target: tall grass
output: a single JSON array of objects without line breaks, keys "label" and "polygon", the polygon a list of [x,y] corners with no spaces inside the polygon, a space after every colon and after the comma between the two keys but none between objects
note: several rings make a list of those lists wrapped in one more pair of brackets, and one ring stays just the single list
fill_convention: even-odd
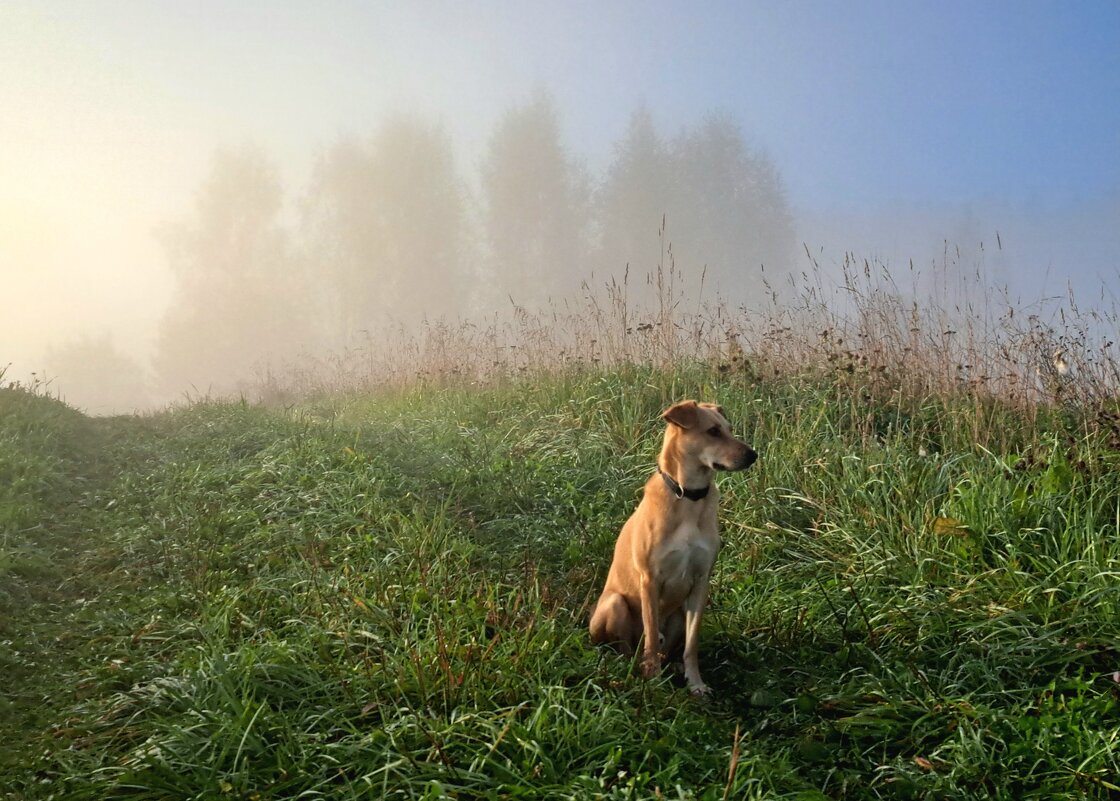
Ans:
[{"label": "tall grass", "polygon": [[758,272],[755,297],[732,302],[705,285],[705,276],[686,276],[677,266],[662,229],[662,260],[644,277],[628,267],[618,276],[584,282],[582,298],[554,302],[543,311],[512,305],[510,314],[488,320],[426,321],[418,335],[401,329],[364,334],[350,349],[321,360],[308,356],[259,377],[254,395],[274,399],[291,399],[333,390],[482,383],[592,369],[637,366],[671,369],[682,364],[704,363],[724,372],[741,372],[758,380],[839,380],[875,392],[900,393],[905,400],[969,398],[981,406],[993,402],[1014,404],[1030,418],[1040,404],[1090,405],[1102,414],[1101,425],[1109,425],[1109,405],[1120,386],[1120,365],[1115,356],[1119,310],[1098,305],[1083,310],[1074,296],[1043,298],[1025,306],[986,279],[982,249],[971,257],[948,245],[941,263],[893,270],[884,263],[846,253],[840,263],[823,263],[806,248],[807,269],[772,283],[763,269]]}]

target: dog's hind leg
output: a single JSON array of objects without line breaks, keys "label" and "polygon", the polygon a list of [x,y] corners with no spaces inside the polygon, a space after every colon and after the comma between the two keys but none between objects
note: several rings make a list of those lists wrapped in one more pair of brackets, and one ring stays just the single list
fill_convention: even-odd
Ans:
[{"label": "dog's hind leg", "polygon": [[603,593],[592,615],[589,628],[592,642],[599,644],[611,644],[617,646],[626,654],[632,654],[638,643],[641,632],[641,625],[621,593]]}]

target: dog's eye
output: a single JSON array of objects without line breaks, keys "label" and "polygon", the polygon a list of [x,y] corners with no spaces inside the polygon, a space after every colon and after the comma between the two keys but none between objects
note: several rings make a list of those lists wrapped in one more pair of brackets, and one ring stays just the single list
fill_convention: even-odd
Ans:
[{"label": "dog's eye", "polygon": [[720,437],[722,434],[721,429],[717,426],[713,426],[708,429],[707,433],[714,437]]}]

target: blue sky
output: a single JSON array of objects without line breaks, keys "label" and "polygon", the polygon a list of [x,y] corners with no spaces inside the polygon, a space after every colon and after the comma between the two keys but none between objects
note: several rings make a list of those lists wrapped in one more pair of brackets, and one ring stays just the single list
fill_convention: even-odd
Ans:
[{"label": "blue sky", "polygon": [[[604,20],[590,5],[577,12],[570,5],[542,25],[522,17],[504,25],[507,41],[529,41],[521,67],[560,92],[573,124],[590,147],[602,129],[619,130],[622,115],[640,96],[654,108],[666,129],[692,121],[707,108],[730,109],[783,170],[796,206],[814,208],[908,202],[934,204],[999,198],[1016,202],[1067,203],[1116,192],[1120,178],[1120,3],[800,3],[613,6]],[[553,39],[540,29],[569,32]]]},{"label": "blue sky", "polygon": [[[0,12],[0,278],[30,300],[0,316],[0,345],[30,359],[50,336],[104,329],[141,352],[171,287],[153,229],[186,213],[216,147],[252,142],[274,156],[296,192],[316,154],[340,136],[370,132],[389,113],[412,110],[441,120],[459,145],[462,168],[469,173],[499,114],[543,85],[557,100],[570,148],[595,172],[603,167],[633,108],[644,102],[668,136],[715,110],[729,111],[742,123],[751,144],[771,155],[785,180],[802,239],[836,257],[848,249],[893,260],[923,259],[948,237],[990,241],[999,230],[1008,252],[993,268],[999,280],[1015,278],[1026,291],[1051,291],[1070,279],[1090,289],[1117,278],[1120,232],[1120,2],[763,2],[759,3],[445,2],[4,2]],[[49,310],[66,309],[62,326]]]}]

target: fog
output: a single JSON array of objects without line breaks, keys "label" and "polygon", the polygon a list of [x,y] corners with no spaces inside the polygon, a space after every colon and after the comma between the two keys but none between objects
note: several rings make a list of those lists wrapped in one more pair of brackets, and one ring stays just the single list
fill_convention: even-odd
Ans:
[{"label": "fog", "polygon": [[948,261],[973,271],[1023,306],[1055,311],[1071,291],[1082,306],[1111,306],[1120,266],[1120,109],[1105,99],[1120,96],[1120,12],[1114,6],[920,5],[868,4],[855,11],[822,4],[733,4],[694,9],[684,4],[431,4],[238,5],[5,3],[0,16],[0,382],[49,382],[48,390],[93,413],[127,412],[190,396],[238,391],[263,373],[438,320],[474,320],[574,304],[628,274],[633,304],[653,301],[644,276],[666,266],[668,244],[687,291],[750,309],[765,300],[762,280],[782,286],[815,263],[828,274],[851,253],[902,271],[916,264],[932,282]]}]

